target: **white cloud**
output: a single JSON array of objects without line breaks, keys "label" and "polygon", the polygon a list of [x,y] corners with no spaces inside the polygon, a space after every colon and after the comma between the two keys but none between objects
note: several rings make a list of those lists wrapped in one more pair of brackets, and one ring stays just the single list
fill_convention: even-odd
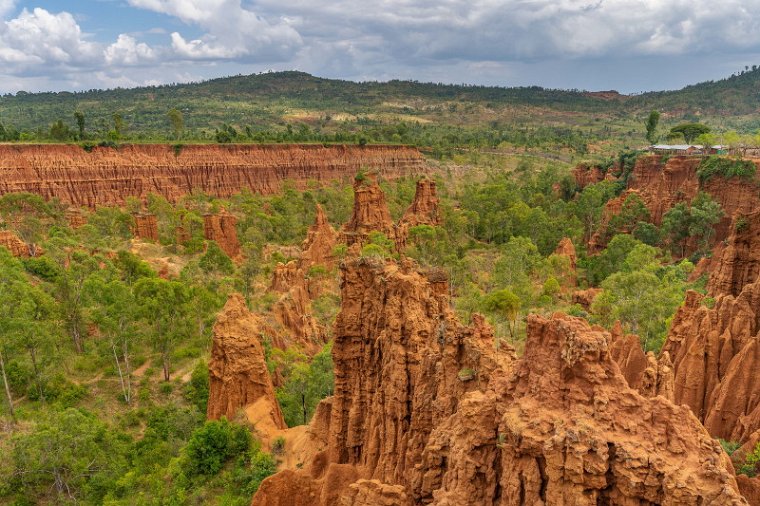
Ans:
[{"label": "white cloud", "polygon": [[198,26],[206,32],[202,37],[188,40],[178,32],[171,33],[171,46],[179,58],[205,60],[228,59],[243,61],[281,61],[292,57],[303,42],[300,35],[287,20],[276,15],[266,19],[257,13],[244,7],[239,0],[128,0],[133,6],[173,16],[187,24]]},{"label": "white cloud", "polygon": [[103,53],[106,65],[132,65],[149,62],[156,59],[156,52],[145,43],[138,43],[134,37],[124,34],[118,36],[117,41],[106,48]]},{"label": "white cloud", "polygon": [[81,30],[71,14],[64,12],[55,15],[42,8],[36,8],[31,12],[25,9],[15,18],[0,24],[0,62],[18,65],[53,64],[80,65],[88,65],[97,54],[97,45],[83,39]]},{"label": "white cloud", "polygon": [[[628,61],[647,76],[648,62],[658,61],[660,73],[674,67],[677,61],[701,62],[708,58],[717,63],[701,71],[705,79],[725,75],[726,65],[751,59],[760,49],[760,0],[698,0],[377,0],[373,2],[347,0],[127,0],[126,6],[159,13],[148,31],[125,33],[105,42],[82,30],[76,20],[95,30],[97,19],[92,16],[81,18],[67,12],[53,13],[41,8],[18,11],[23,4],[15,0],[0,0],[0,70],[4,76],[39,78],[46,76],[67,86],[101,86],[151,83],[176,80],[176,70],[191,68],[196,78],[211,77],[225,73],[252,72],[268,68],[305,70],[319,75],[357,79],[407,78],[511,84],[542,84],[576,86],[580,83],[615,82],[616,77],[608,77],[614,62],[618,77]],[[649,75],[652,87],[674,82],[671,77]],[[102,9],[124,8],[115,2],[102,3]],[[4,78],[0,88],[16,87]],[[166,15],[176,19],[166,23]],[[560,76],[554,67],[563,68]]]}]

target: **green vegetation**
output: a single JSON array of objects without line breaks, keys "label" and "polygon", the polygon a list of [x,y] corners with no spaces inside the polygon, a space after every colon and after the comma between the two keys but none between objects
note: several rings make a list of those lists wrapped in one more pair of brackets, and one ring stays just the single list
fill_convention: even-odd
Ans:
[{"label": "green vegetation", "polygon": [[699,123],[682,123],[671,128],[667,138],[672,140],[677,139],[680,137],[684,139],[687,144],[691,144],[693,142],[701,135],[708,134],[711,130],[709,126]]},{"label": "green vegetation", "polygon": [[733,159],[724,157],[710,156],[703,159],[700,163],[697,172],[700,182],[704,183],[716,176],[726,178],[739,177],[747,179],[754,180],[756,173],[756,165],[750,160]]},{"label": "green vegetation", "polygon": [[[72,230],[66,219],[66,205],[26,194],[0,196],[0,212],[7,224],[35,250],[35,244],[46,251],[41,257],[17,260],[0,247],[0,422],[13,430],[0,437],[0,450],[10,458],[0,463],[0,502],[108,504],[248,504],[260,481],[277,469],[278,459],[290,450],[281,440],[270,441],[272,454],[264,452],[241,418],[204,422],[209,389],[208,359],[213,318],[233,291],[243,293],[252,312],[269,311],[283,295],[265,290],[278,263],[294,258],[320,203],[333,226],[348,221],[352,210],[352,189],[348,184],[307,182],[302,192],[286,181],[279,195],[264,196],[243,192],[226,199],[191,194],[174,204],[152,194],[145,203],[129,200],[123,209],[105,207],[86,213],[87,224]],[[477,311],[495,326],[496,346],[507,338],[520,354],[525,343],[527,314],[564,311],[606,326],[619,320],[627,331],[639,334],[644,350],[659,350],[671,316],[689,288],[700,288],[687,280],[693,264],[681,259],[686,251],[703,253],[712,239],[712,229],[723,211],[704,193],[665,214],[662,227],[653,226],[643,201],[632,195],[622,203],[622,213],[607,221],[603,208],[624,189],[619,181],[603,181],[578,190],[569,174],[569,164],[524,153],[502,157],[480,153],[465,171],[456,159],[434,172],[440,203],[441,224],[411,227],[402,253],[385,233],[372,233],[360,254],[385,260],[405,255],[416,259],[432,279],[448,279],[453,308],[464,322]],[[293,345],[285,348],[267,329],[261,337],[268,367],[277,382],[276,395],[288,426],[309,422],[320,400],[332,394],[334,383],[330,332],[340,305],[336,266],[315,265],[306,272],[310,282],[321,286],[310,313],[327,331],[323,349]],[[215,244],[203,240],[203,215],[224,209],[235,215],[244,259],[234,262]],[[380,181],[393,220],[400,219],[414,195],[416,179]],[[158,244],[131,241],[132,216],[144,206],[158,219]],[[602,286],[604,292],[587,311],[572,303],[573,289]],[[609,160],[608,169],[630,174],[638,153],[629,150]],[[568,258],[554,253],[562,237],[570,238],[577,247],[577,271],[571,271]],[[610,241],[597,255],[588,255],[584,246],[593,235]],[[477,378],[477,371],[458,371],[463,382]],[[134,123],[125,119],[118,135],[129,135]],[[348,254],[344,244],[333,251],[340,261]],[[85,135],[94,135],[89,110]],[[179,244],[176,229],[180,225],[187,234]],[[42,458],[54,446],[54,456]]]}]

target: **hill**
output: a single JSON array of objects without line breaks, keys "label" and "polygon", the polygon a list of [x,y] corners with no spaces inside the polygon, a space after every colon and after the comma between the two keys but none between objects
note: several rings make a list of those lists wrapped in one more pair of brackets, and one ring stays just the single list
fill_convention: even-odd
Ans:
[{"label": "hill", "polygon": [[[514,88],[424,83],[414,81],[356,82],[321,78],[295,71],[227,77],[196,83],[78,92],[18,93],[0,98],[0,122],[5,128],[5,140],[40,141],[107,140],[151,141],[358,142],[408,143],[440,152],[453,147],[516,147],[530,149],[563,150],[584,155],[590,150],[612,152],[627,145],[635,146],[643,142],[643,118],[652,109],[663,111],[663,126],[696,119],[742,132],[754,131],[760,124],[754,117],[760,86],[760,70],[755,69],[719,81],[700,83],[680,90],[628,96],[610,92],[592,92],[525,87]],[[167,113],[174,108],[179,112],[179,122],[172,123]],[[74,113],[78,111],[83,114],[82,133]]]}]

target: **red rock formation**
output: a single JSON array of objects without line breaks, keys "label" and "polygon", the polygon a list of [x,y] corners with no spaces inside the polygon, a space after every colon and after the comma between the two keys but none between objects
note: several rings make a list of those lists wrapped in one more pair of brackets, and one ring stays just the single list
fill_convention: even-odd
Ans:
[{"label": "red rock formation", "polygon": [[0,246],[4,247],[10,251],[13,256],[18,257],[31,257],[30,250],[27,244],[12,232],[8,230],[0,230]]},{"label": "red rock formation", "polygon": [[427,179],[422,179],[417,182],[415,194],[413,201],[399,222],[397,229],[397,250],[402,251],[405,246],[409,231],[413,227],[420,225],[424,225],[437,226],[441,224],[441,219],[439,209],[439,200],[437,196],[437,190],[435,181]]},{"label": "red rock formation", "polygon": [[175,240],[178,245],[184,245],[188,243],[192,238],[190,232],[186,228],[182,226],[178,226],[175,230]]},{"label": "red rock formation", "polygon": [[[665,213],[679,202],[691,202],[700,190],[708,193],[724,210],[725,216],[716,226],[716,234],[713,239],[716,243],[725,239],[731,234],[731,223],[735,216],[748,214],[760,210],[760,193],[757,185],[738,177],[728,179],[717,176],[700,183],[697,170],[703,157],[689,156],[670,156],[664,166],[660,156],[639,156],[628,182],[628,190],[637,192],[648,209],[653,223],[659,226]],[[612,215],[619,211],[622,201],[618,202],[626,193],[609,203],[604,212],[603,224],[607,222]],[[605,245],[598,241],[590,243],[590,251],[598,251]]]},{"label": "red rock formation", "polygon": [[424,158],[416,148],[397,146],[247,145],[187,145],[177,155],[172,145],[123,145],[116,149],[96,146],[90,153],[74,145],[0,145],[0,195],[15,192],[32,192],[49,199],[55,197],[68,204],[93,208],[99,205],[122,205],[128,196],[144,199],[151,193],[162,195],[172,202],[185,195],[199,193],[220,197],[228,197],[246,188],[258,193],[269,194],[279,192],[284,181],[294,181],[298,187],[305,188],[308,181],[348,180],[363,167],[371,167],[388,179],[426,171]]},{"label": "red rock formation", "polygon": [[307,351],[314,353],[318,352],[327,340],[326,332],[312,314],[312,306],[306,282],[302,276],[297,281],[290,285],[289,289],[272,305],[272,313],[276,320],[286,331],[287,337],[286,341],[288,345],[296,344]]},{"label": "red rock formation", "polygon": [[266,330],[260,319],[248,311],[243,297],[238,294],[232,294],[217,318],[213,331],[213,340],[209,371],[209,397],[207,415],[208,419],[217,419],[224,416],[231,420],[239,410],[258,401],[268,404],[269,421],[277,428],[284,429],[286,425],[276,399],[274,390],[265,361],[263,349],[259,341]]},{"label": "red rock formation", "polygon": [[[451,312],[445,291],[435,289],[408,261],[400,265],[357,259],[342,268],[342,310],[337,319],[334,348],[335,392],[331,405],[327,450],[298,471],[277,474],[264,481],[252,504],[301,504],[302,495],[313,499],[307,504],[322,505],[328,487],[337,504],[439,505],[606,504],[747,504],[739,495],[727,456],[686,407],[677,407],[662,397],[646,399],[630,388],[609,353],[610,334],[579,319],[557,314],[550,319],[529,316],[525,357],[518,362],[509,349],[496,350],[491,333],[461,326]],[[357,481],[347,486],[353,468]],[[327,485],[330,473],[341,478]]]},{"label": "red rock formation", "polygon": [[760,427],[760,382],[751,369],[760,365],[757,345],[760,329],[760,281],[744,287],[740,296],[724,295],[717,296],[712,308],[702,304],[704,298],[695,292],[688,292],[683,306],[679,309],[674,317],[668,337],[663,349],[673,357],[675,372],[675,401],[689,406],[714,436],[730,440],[742,441]]},{"label": "red rock formation", "polygon": [[337,243],[337,233],[327,220],[327,217],[321,206],[317,203],[315,221],[309,229],[307,233],[307,237],[302,245],[303,252],[299,264],[301,269],[307,269],[313,265],[317,264],[330,265],[334,262],[333,252]]},{"label": "red rock formation", "polygon": [[159,238],[158,233],[158,229],[157,216],[150,214],[137,214],[133,216],[134,222],[133,234],[135,238],[148,241],[158,242]]},{"label": "red rock formation", "polygon": [[354,183],[354,203],[352,216],[349,222],[343,225],[341,232],[341,241],[350,246],[354,244],[363,245],[370,233],[375,231],[383,233],[392,241],[396,239],[395,227],[385,200],[385,196],[377,181],[377,174],[373,172],[365,174],[363,178],[357,178]]},{"label": "red rock formation", "polygon": [[602,289],[596,288],[590,288],[588,289],[575,291],[572,295],[572,300],[573,304],[577,304],[584,308],[587,311],[589,311],[594,300],[602,291]]},{"label": "red rock formation", "polygon": [[235,259],[239,257],[241,253],[240,246],[238,239],[236,226],[237,222],[237,218],[230,214],[224,212],[216,215],[204,215],[204,239],[216,241],[219,246],[230,258]]},{"label": "red rock formation", "polygon": [[577,256],[576,251],[571,239],[566,237],[562,238],[554,252],[555,255],[563,256],[569,259],[569,267],[574,271],[576,270],[577,262]]},{"label": "red rock formation", "polygon": [[65,216],[68,221],[71,228],[76,229],[88,223],[85,217],[82,213],[80,209],[74,208],[70,208],[65,211]]},{"label": "red rock formation", "polygon": [[647,357],[644,353],[641,345],[638,336],[630,334],[625,334],[618,320],[613,327],[610,334],[610,354],[612,358],[618,365],[629,386],[635,389],[640,389],[643,377],[648,365]]},{"label": "red rock formation", "polygon": [[581,163],[572,170],[572,174],[578,189],[582,189],[591,184],[594,184],[603,181],[605,178],[605,174],[601,169],[601,168],[595,165],[590,165],[586,163]]},{"label": "red rock formation", "polygon": [[728,240],[727,244],[722,250],[716,268],[712,271],[708,286],[709,292],[714,295],[721,294],[729,294],[738,296],[746,285],[755,281],[760,277],[760,209],[759,211],[745,216],[738,216],[733,225],[734,232]]}]

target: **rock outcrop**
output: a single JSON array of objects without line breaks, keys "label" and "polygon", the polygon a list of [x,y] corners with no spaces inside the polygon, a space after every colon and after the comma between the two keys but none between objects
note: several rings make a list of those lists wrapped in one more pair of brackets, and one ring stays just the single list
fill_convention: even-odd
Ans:
[{"label": "rock outcrop", "polygon": [[439,208],[439,200],[437,194],[436,183],[429,179],[422,179],[417,182],[415,194],[412,204],[407,208],[398,225],[397,230],[397,248],[400,252],[405,247],[410,228],[421,225],[438,226],[442,223]]},{"label": "rock outcrop", "polygon": [[593,302],[598,295],[603,291],[599,288],[589,288],[582,290],[578,290],[572,293],[572,300],[573,304],[577,304],[587,311],[589,311]]},{"label": "rock outcrop", "polygon": [[720,253],[719,260],[709,279],[708,290],[712,295],[727,294],[738,296],[746,285],[760,279],[760,211],[746,215],[739,215],[734,222],[732,234]]},{"label": "rock outcrop", "polygon": [[0,145],[0,195],[15,192],[37,193],[47,199],[56,197],[66,204],[93,208],[104,205],[123,205],[129,196],[144,199],[151,193],[160,194],[172,202],[185,195],[200,193],[218,197],[228,197],[245,189],[264,194],[279,192],[285,181],[293,181],[301,189],[310,181],[350,180],[362,167],[371,167],[388,179],[426,171],[425,159],[417,149],[401,146],[243,145],[187,145],[177,152],[172,145],[143,145],[123,145],[116,148],[94,147],[90,153],[75,145]]},{"label": "rock outcrop", "polygon": [[371,172],[357,177],[354,182],[354,200],[353,211],[350,221],[341,227],[340,241],[350,246],[357,244],[361,246],[366,242],[371,232],[382,232],[393,242],[396,238],[396,228],[389,211],[384,194],[377,181],[377,173]]},{"label": "rock outcrop", "polygon": [[299,264],[301,269],[307,269],[315,264],[332,265],[334,262],[333,252],[337,243],[338,234],[330,224],[324,211],[318,203],[316,209],[315,222],[309,229],[305,240],[302,245],[302,252]]},{"label": "rock outcrop", "polygon": [[605,179],[605,174],[598,165],[590,165],[587,163],[581,163],[572,170],[572,174],[578,189],[581,190],[591,184],[599,183]]},{"label": "rock outcrop", "polygon": [[[713,239],[714,243],[722,241],[731,235],[731,223],[736,216],[749,214],[760,210],[760,195],[757,184],[738,177],[728,178],[716,176],[700,182],[697,170],[703,158],[696,156],[670,156],[664,164],[660,155],[647,155],[638,157],[628,181],[628,190],[619,197],[610,201],[604,211],[602,221],[602,228],[622,207],[622,203],[629,192],[635,192],[642,199],[650,214],[651,221],[659,226],[665,213],[678,203],[692,201],[700,191],[708,193],[714,200],[720,204],[725,214],[721,221],[715,227],[716,233]],[[589,245],[590,251],[600,251],[605,245],[598,235]]]},{"label": "rock outcrop", "polygon": [[68,221],[71,228],[76,229],[86,224],[87,220],[81,210],[77,208],[70,208],[65,211],[65,216]]},{"label": "rock outcrop", "polygon": [[9,250],[12,255],[16,257],[28,257],[32,256],[29,246],[10,230],[0,230],[0,246],[4,247]]},{"label": "rock outcrop", "polygon": [[[300,470],[276,474],[264,481],[252,504],[302,504],[304,495],[313,498],[308,504],[462,505],[597,504],[744,505],[727,456],[686,407],[679,407],[660,396],[648,399],[629,387],[609,351],[610,333],[583,320],[559,314],[549,318],[530,316],[524,357],[518,361],[509,347],[497,348],[491,332],[481,326],[462,327],[451,312],[445,290],[438,289],[407,260],[400,265],[359,258],[342,267],[342,308],[337,320],[333,356],[335,367],[335,394],[329,401],[331,413],[327,434],[328,447]],[[328,490],[335,499],[331,504],[324,499]]]},{"label": "rock outcrop", "polygon": [[564,236],[560,241],[557,247],[554,252],[555,255],[561,256],[567,258],[569,263],[568,267],[574,272],[577,267],[577,255],[575,247],[571,239]]},{"label": "rock outcrop", "polygon": [[219,214],[212,214],[204,215],[204,235],[205,239],[215,241],[219,246],[230,258],[235,259],[239,257],[241,253],[240,245],[238,240],[236,227],[237,223],[237,218],[229,213],[223,212]]},{"label": "rock outcrop", "polygon": [[760,234],[755,215],[751,215],[753,220],[740,216],[733,226],[734,233],[729,239],[708,284],[711,298],[706,298],[695,292],[687,292],[686,299],[675,315],[663,350],[672,357],[675,371],[675,401],[689,406],[714,437],[743,442],[760,427],[760,380],[754,372],[760,364],[760,260],[756,249],[760,246]]},{"label": "rock outcrop", "polygon": [[283,430],[286,426],[276,398],[273,385],[266,365],[263,348],[260,342],[267,329],[258,317],[248,311],[243,297],[239,294],[232,294],[217,318],[213,331],[213,339],[209,370],[209,396],[207,414],[208,419],[217,419],[223,416],[232,419],[238,411],[257,402],[265,404],[266,417],[265,424]]},{"label": "rock outcrop", "polygon": [[133,234],[135,238],[147,241],[158,242],[159,238],[158,233],[158,226],[157,217],[152,214],[137,214],[133,216],[134,222]]}]

